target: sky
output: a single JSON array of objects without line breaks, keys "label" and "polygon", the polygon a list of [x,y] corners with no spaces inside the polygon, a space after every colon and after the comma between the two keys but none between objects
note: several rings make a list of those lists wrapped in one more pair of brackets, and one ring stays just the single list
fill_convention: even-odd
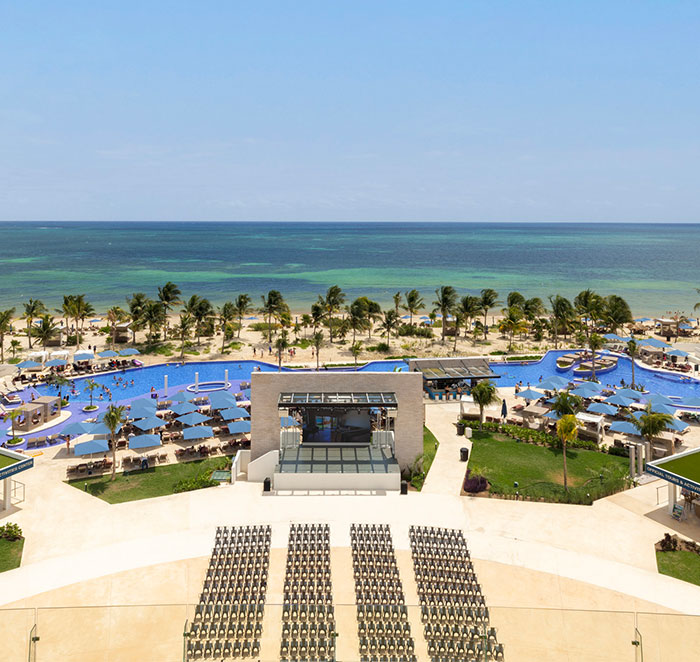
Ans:
[{"label": "sky", "polygon": [[700,222],[700,78],[700,3],[679,1],[440,1],[291,0],[178,2],[0,1],[0,220],[308,220]]}]

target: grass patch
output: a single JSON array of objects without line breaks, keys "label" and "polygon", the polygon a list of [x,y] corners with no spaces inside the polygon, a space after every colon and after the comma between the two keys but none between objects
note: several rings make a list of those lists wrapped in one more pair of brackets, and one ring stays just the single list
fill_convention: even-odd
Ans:
[{"label": "grass patch", "polygon": [[20,567],[21,562],[24,542],[24,538],[18,539],[20,540],[11,541],[4,539],[0,539],[0,572],[2,572]]},{"label": "grass patch", "polygon": [[[156,467],[143,471],[139,470],[116,474],[116,480],[110,481],[111,474],[100,476],[76,479],[65,482],[77,489],[84,490],[87,482],[87,492],[111,504],[121,503],[173,494],[179,491],[178,487],[188,482],[197,481],[200,474],[209,474],[214,470],[228,468],[230,460],[224,456],[201,460]],[[210,484],[201,484],[202,488]]]},{"label": "grass patch", "polygon": [[[425,479],[434,460],[438,445],[438,441],[430,430],[424,426],[423,431],[423,446],[422,465],[418,463],[410,479],[411,484],[418,492],[422,489]],[[421,470],[417,470],[419,466],[423,466]]]},{"label": "grass patch", "polygon": [[563,464],[562,449],[517,442],[501,434],[474,431],[472,451],[469,464],[472,474],[484,475],[489,482],[492,494],[513,495],[517,492],[521,496],[537,500],[570,502],[583,504],[624,489],[626,485],[625,477],[628,459],[588,450],[572,449],[567,450],[568,494],[563,488]]},{"label": "grass patch", "polygon": [[0,455],[0,469],[1,469],[16,463],[20,461],[20,460],[6,456],[7,455]]},{"label": "grass patch", "polygon": [[20,358],[14,357],[16,358],[11,358],[6,362],[9,364],[15,365],[19,363],[21,360]]},{"label": "grass patch", "polygon": [[700,555],[693,552],[680,550],[667,552],[660,551],[656,551],[657,565],[659,573],[673,577],[683,581],[695,584],[700,586]]}]

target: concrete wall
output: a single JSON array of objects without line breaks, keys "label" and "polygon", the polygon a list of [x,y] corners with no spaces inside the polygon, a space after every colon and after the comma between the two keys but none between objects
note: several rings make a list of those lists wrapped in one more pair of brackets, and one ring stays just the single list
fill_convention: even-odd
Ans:
[{"label": "concrete wall", "polygon": [[423,451],[423,437],[424,407],[422,393],[422,374],[418,372],[384,372],[380,373],[366,372],[341,372],[326,371],[293,373],[253,372],[251,380],[252,400],[251,425],[251,456],[252,461],[268,452],[279,449],[280,437],[278,399],[281,392],[392,392],[396,394],[398,404],[395,425],[396,457],[402,469],[412,463]]},{"label": "concrete wall", "polygon": [[267,478],[273,478],[275,468],[279,463],[279,449],[267,452],[260,456],[254,456],[252,453],[252,443],[251,446],[251,458],[246,469],[249,482],[262,482]]},{"label": "concrete wall", "polygon": [[290,473],[274,473],[274,490],[308,490],[331,491],[335,490],[372,491],[400,491],[401,475],[397,473],[367,473],[363,474],[339,473],[335,474],[313,473],[300,474]]}]

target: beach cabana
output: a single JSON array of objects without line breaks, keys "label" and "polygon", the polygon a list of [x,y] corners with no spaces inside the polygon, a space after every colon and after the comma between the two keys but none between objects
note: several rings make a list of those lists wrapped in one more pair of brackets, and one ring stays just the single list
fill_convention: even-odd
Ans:
[{"label": "beach cabana", "polygon": [[141,435],[134,436],[129,439],[129,448],[134,450],[154,447],[163,445],[159,434],[143,434]]},{"label": "beach cabana", "polygon": [[74,454],[77,456],[91,455],[97,453],[106,453],[110,450],[109,445],[107,440],[99,439],[92,439],[84,442],[76,443],[74,447]]},{"label": "beach cabana", "polygon": [[235,421],[228,424],[228,429],[229,433],[234,435],[239,434],[245,434],[251,432],[251,425],[250,421]]},{"label": "beach cabana", "polygon": [[132,425],[139,430],[146,431],[160,428],[165,426],[166,424],[163,420],[155,416],[150,417],[134,421]]},{"label": "beach cabana", "polygon": [[209,438],[213,436],[213,432],[211,427],[201,425],[203,426],[199,426],[187,428],[183,431],[183,439],[186,441],[192,441],[196,440]]},{"label": "beach cabana", "polygon": [[210,418],[198,412],[192,412],[190,413],[179,417],[176,419],[185,425],[190,426],[195,426],[210,420]]}]

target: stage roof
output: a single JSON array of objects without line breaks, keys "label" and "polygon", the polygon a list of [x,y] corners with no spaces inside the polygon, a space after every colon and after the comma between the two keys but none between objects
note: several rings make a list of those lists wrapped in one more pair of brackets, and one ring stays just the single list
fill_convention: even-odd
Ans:
[{"label": "stage roof", "polygon": [[287,392],[279,394],[278,405],[283,407],[326,406],[349,407],[397,407],[397,401],[395,393],[391,392],[295,392],[291,393]]},{"label": "stage roof", "polygon": [[415,359],[409,360],[409,370],[421,372],[425,380],[468,379],[488,379],[501,377],[492,371],[487,360],[483,358],[443,358],[441,359]]}]

